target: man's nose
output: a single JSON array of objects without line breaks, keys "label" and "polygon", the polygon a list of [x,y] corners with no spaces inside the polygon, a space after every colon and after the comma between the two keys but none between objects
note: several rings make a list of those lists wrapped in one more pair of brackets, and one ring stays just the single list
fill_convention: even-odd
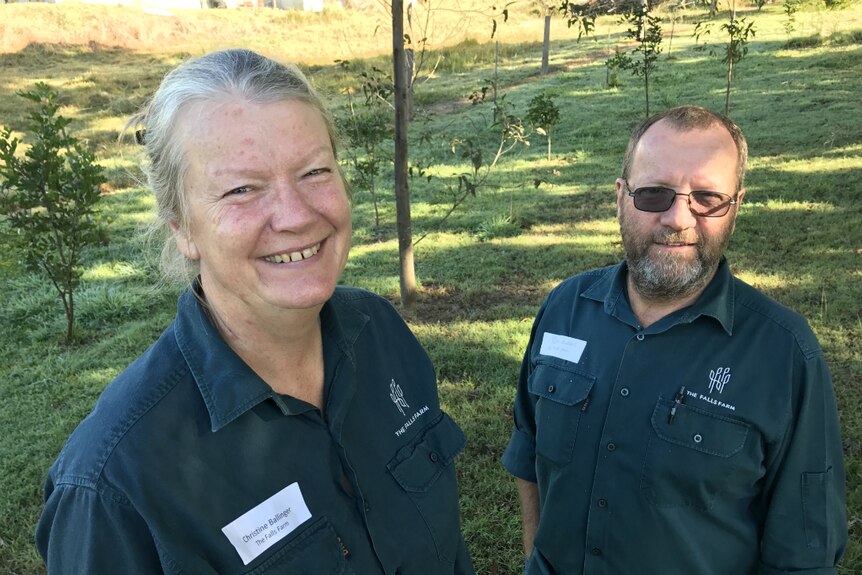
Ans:
[{"label": "man's nose", "polygon": [[666,211],[662,213],[661,222],[665,226],[677,230],[683,230],[695,226],[697,222],[696,216],[691,212],[689,203],[691,195],[682,193],[677,193],[672,204]]}]

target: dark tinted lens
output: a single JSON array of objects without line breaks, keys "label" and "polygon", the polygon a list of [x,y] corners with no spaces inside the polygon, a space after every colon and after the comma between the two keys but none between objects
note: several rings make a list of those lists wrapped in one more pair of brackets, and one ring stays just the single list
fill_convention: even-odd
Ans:
[{"label": "dark tinted lens", "polygon": [[696,191],[691,193],[691,202],[690,206],[691,210],[700,215],[723,215],[728,209],[730,205],[731,197],[719,192],[703,191]]},{"label": "dark tinted lens", "polygon": [[633,193],[635,206],[638,210],[653,212],[661,212],[667,210],[671,205],[675,197],[675,193],[672,189],[660,187],[646,187],[636,189]]}]

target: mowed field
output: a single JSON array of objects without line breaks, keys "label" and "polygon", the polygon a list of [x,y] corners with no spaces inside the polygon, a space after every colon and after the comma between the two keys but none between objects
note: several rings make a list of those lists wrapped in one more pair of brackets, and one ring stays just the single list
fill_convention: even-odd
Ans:
[{"label": "mowed field", "polygon": [[[627,48],[622,26],[612,17],[599,19],[594,34],[577,42],[577,31],[555,17],[552,23],[549,75],[540,75],[542,13],[528,5],[513,5],[506,23],[499,7],[446,1],[417,5],[411,37],[428,41],[416,90],[416,119],[411,127],[410,161],[432,177],[411,180],[414,234],[429,234],[415,247],[420,300],[406,318],[435,362],[443,406],[465,430],[469,444],[457,461],[465,534],[479,574],[517,574],[523,569],[517,499],[513,480],[498,463],[512,427],[511,410],[520,362],[534,316],[546,293],[570,274],[618,262],[622,254],[615,216],[613,187],[629,131],[643,116],[643,87],[638,79],[604,65],[616,47]],[[165,73],[184,59],[220,47],[243,46],[301,65],[339,117],[347,114],[348,104],[361,105],[361,75],[390,70],[391,17],[383,3],[352,10],[330,6],[321,14],[244,9],[158,13],[108,6],[20,4],[0,5],[0,123],[22,135],[26,110],[16,92],[43,80],[61,92],[62,114],[74,120],[70,129],[92,146],[108,178],[103,203],[105,242],[85,252],[83,281],[78,293],[78,341],[69,347],[61,342],[65,327],[62,306],[45,279],[20,270],[14,253],[0,249],[0,549],[0,574],[21,575],[45,573],[32,545],[45,474],[69,433],[92,407],[103,387],[154,341],[173,318],[178,288],[160,285],[155,246],[141,242],[141,229],[151,218],[152,200],[141,184],[139,148],[116,139],[125,120],[152,93]],[[735,274],[808,318],[828,357],[839,404],[847,470],[850,543],[840,573],[862,574],[862,179],[862,8],[858,2],[839,11],[811,4],[798,13],[791,27],[779,4],[740,8],[758,30],[745,59],[736,66],[730,113],[748,135],[751,157],[746,196],[728,256]],[[696,47],[691,35],[702,11],[664,9],[664,48],[650,86],[652,110],[689,102],[724,109],[725,71],[718,57]],[[542,93],[552,96],[561,113],[549,161],[543,136],[536,134],[501,158],[484,185],[444,222],[458,177],[471,169],[458,144],[473,137],[487,162],[497,148],[490,102],[472,106],[468,97],[493,81],[509,112],[524,117],[530,99]],[[357,185],[354,191],[354,244],[343,282],[372,290],[398,303],[398,257],[391,169],[385,167],[377,181],[381,225],[376,227],[371,193]],[[729,14],[718,14],[709,43],[720,52],[720,25]]]}]

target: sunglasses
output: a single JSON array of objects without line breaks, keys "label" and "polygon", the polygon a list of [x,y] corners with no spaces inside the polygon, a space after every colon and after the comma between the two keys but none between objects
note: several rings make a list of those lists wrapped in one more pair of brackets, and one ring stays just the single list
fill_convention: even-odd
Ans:
[{"label": "sunglasses", "polygon": [[[676,196],[682,196],[686,197],[690,211],[696,215],[706,217],[721,217],[727,214],[731,206],[737,204],[737,199],[723,193],[711,191],[694,191],[688,194],[679,193],[670,188],[658,186],[648,186],[627,191],[628,195],[633,198],[635,208],[641,211],[650,212],[663,212],[668,210],[674,203]],[[630,186],[625,181],[627,189]]]}]

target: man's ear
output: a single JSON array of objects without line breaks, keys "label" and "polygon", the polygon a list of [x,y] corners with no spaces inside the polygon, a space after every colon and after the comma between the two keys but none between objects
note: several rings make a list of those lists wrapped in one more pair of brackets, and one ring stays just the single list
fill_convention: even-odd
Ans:
[{"label": "man's ear", "polygon": [[618,178],[615,183],[616,191],[617,213],[617,219],[619,220],[620,216],[625,192],[624,191],[624,179]]},{"label": "man's ear", "polygon": [[738,215],[741,204],[745,195],[745,189],[743,188],[739,190],[736,196],[737,203],[736,204],[736,209],[732,211],[732,216],[733,220],[731,225],[731,229],[730,233],[733,234],[735,231],[736,223],[736,219]]},{"label": "man's ear", "polygon": [[170,223],[170,229],[176,243],[178,251],[186,258],[193,261],[197,260],[201,257],[194,241],[191,237],[188,231],[184,230],[176,220],[172,220]]}]

